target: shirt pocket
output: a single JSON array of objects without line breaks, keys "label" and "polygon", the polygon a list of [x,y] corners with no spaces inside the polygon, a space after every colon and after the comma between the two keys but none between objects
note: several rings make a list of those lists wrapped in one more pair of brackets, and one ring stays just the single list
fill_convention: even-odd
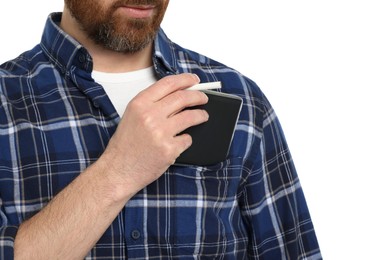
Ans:
[{"label": "shirt pocket", "polygon": [[174,166],[169,169],[168,174],[174,179],[175,191],[176,194],[181,194],[199,199],[203,198],[203,199],[215,197],[222,199],[226,197],[234,196],[236,193],[239,185],[242,180],[243,172],[243,159],[239,157],[234,157],[213,165],[203,166],[192,165],[182,166]]},{"label": "shirt pocket", "polygon": [[174,175],[175,197],[175,202],[172,234],[177,253],[182,254],[187,253],[193,255],[203,255],[214,256],[219,258],[223,255],[231,255],[240,252],[245,252],[247,244],[247,234],[242,220],[238,203],[238,198],[243,172],[243,166],[242,158],[230,158],[215,165],[207,166],[198,166],[174,167],[170,173]]}]

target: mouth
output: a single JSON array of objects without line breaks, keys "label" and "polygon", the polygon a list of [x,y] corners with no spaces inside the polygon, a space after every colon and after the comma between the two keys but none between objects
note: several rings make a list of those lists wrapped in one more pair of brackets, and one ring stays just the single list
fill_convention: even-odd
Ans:
[{"label": "mouth", "polygon": [[122,12],[127,16],[134,19],[144,19],[149,18],[153,15],[155,7],[156,6],[150,5],[134,5],[136,6],[128,5],[122,5],[124,6],[120,6],[118,9]]}]

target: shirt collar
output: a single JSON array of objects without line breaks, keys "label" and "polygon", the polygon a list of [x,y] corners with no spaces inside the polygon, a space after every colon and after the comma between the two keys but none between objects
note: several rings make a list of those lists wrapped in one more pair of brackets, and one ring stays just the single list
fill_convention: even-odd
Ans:
[{"label": "shirt collar", "polygon": [[154,47],[154,55],[153,60],[155,67],[156,71],[161,75],[177,74],[178,69],[178,65],[177,60],[178,62],[177,52],[174,43],[170,41],[162,29],[160,29],[155,40]]},{"label": "shirt collar", "polygon": [[43,50],[53,64],[63,73],[67,73],[73,69],[74,67],[90,72],[92,71],[92,59],[87,50],[78,42],[72,37],[61,29],[59,26],[61,19],[62,13],[53,13],[48,16],[41,41],[41,46]]},{"label": "shirt collar", "polygon": [[[93,67],[92,58],[86,49],[72,37],[61,29],[59,25],[61,19],[62,13],[51,13],[46,22],[41,42],[41,47],[53,64],[65,75],[75,67],[90,73]],[[154,43],[154,48],[153,61],[156,72],[162,77],[166,75],[177,73],[177,56],[175,46],[173,42],[171,42],[161,28],[160,29]]]}]

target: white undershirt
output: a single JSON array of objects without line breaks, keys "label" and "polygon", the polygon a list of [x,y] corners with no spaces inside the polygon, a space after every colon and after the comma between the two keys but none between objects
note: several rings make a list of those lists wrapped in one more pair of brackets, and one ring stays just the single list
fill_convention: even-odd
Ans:
[{"label": "white undershirt", "polygon": [[148,68],[132,72],[120,73],[108,73],[96,71],[92,71],[92,78],[98,83],[102,85],[107,94],[114,106],[118,113],[120,117],[122,117],[127,105],[131,99],[136,96],[139,92],[148,87],[157,81],[156,75],[155,75],[153,67]]}]

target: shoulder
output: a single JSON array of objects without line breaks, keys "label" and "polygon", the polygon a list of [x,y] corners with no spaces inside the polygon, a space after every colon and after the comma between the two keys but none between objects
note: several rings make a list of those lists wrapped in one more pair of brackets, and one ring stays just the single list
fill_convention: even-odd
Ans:
[{"label": "shoulder", "polygon": [[28,85],[26,82],[30,79],[32,79],[39,69],[39,65],[48,60],[43,53],[39,44],[32,49],[24,52],[17,57],[11,60],[7,61],[0,65],[0,93],[9,95],[15,91],[22,86]]},{"label": "shoulder", "polygon": [[48,83],[48,75],[45,71],[45,64],[47,64],[47,59],[45,55],[43,55],[40,45],[37,45],[36,47],[19,55],[19,56],[0,65],[0,121],[9,120],[14,116],[11,114],[19,114],[19,112],[24,110],[26,105],[24,101],[29,101],[29,97],[39,92],[41,86]]},{"label": "shoulder", "polygon": [[39,59],[42,59],[42,50],[40,46],[41,45],[36,45],[33,49],[26,51],[22,53],[14,59],[7,61],[0,65],[0,77],[21,76],[22,76],[29,73],[35,66],[38,62]]}]

